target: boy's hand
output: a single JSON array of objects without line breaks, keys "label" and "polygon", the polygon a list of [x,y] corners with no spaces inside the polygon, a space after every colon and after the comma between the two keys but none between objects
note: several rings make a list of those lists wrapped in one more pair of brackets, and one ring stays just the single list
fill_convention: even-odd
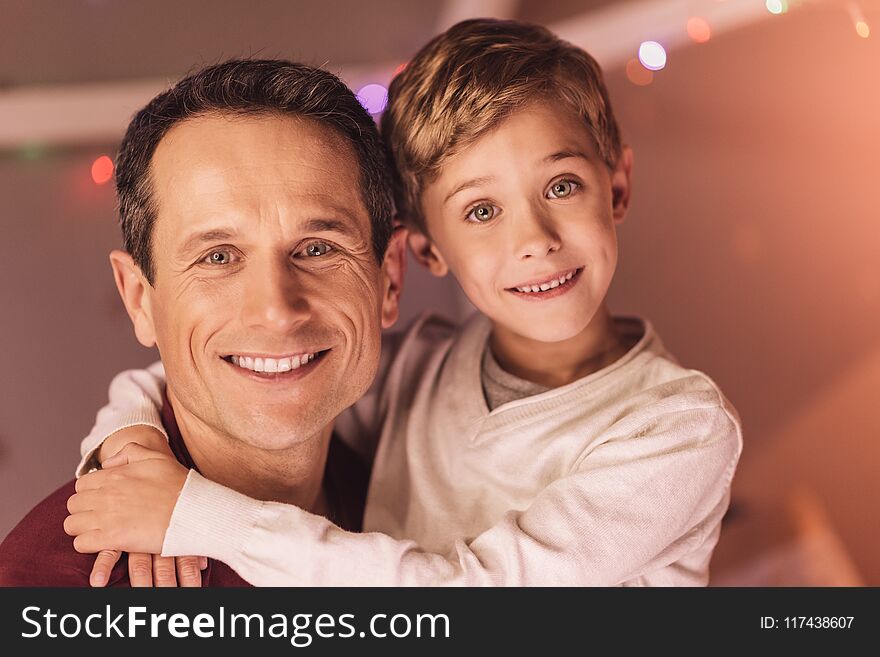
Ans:
[{"label": "boy's hand", "polygon": [[96,458],[103,467],[110,467],[105,465],[105,461],[118,453],[129,443],[135,443],[153,450],[167,454],[172,455],[171,449],[165,436],[155,428],[145,425],[134,425],[117,431],[106,438],[101,445],[96,454]]},{"label": "boy's hand", "polygon": [[[70,514],[64,523],[65,532],[74,537],[74,548],[81,553],[98,552],[102,550],[122,550],[138,553],[160,554],[174,507],[189,471],[169,455],[130,442],[116,455],[105,461],[106,469],[83,475],[76,483],[76,493],[67,501]],[[109,561],[110,554],[102,562]]]}]

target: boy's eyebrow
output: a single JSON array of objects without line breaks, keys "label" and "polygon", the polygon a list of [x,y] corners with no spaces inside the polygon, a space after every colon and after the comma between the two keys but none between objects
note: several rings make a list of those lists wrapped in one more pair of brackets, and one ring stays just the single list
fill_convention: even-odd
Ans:
[{"label": "boy's eyebrow", "polygon": [[566,151],[559,151],[549,155],[543,160],[546,162],[556,162],[564,159],[575,158],[583,159],[590,162],[590,158],[584,153],[580,151]]},{"label": "boy's eyebrow", "polygon": [[478,187],[493,181],[495,177],[489,176],[485,177],[481,177],[472,179],[464,182],[455,187],[445,198],[444,203],[445,204],[454,196],[462,191],[471,188]]}]

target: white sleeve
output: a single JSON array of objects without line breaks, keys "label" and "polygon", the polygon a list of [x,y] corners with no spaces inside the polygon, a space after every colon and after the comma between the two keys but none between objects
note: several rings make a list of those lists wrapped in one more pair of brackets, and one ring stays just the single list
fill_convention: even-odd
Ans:
[{"label": "white sleeve", "polygon": [[[609,440],[585,455],[576,471],[550,484],[526,510],[510,510],[496,525],[474,538],[459,537],[448,554],[429,553],[412,540],[398,540],[380,533],[349,534],[325,519],[289,505],[254,500],[190,472],[176,506],[163,545],[163,555],[201,554],[224,561],[248,581],[259,586],[287,586],[580,585],[616,585],[642,578],[677,562],[695,563],[688,555],[703,550],[706,567],[729,499],[730,483],[743,445],[738,421],[723,407],[666,412],[636,433]],[[707,572],[686,572],[675,583],[706,584]]]},{"label": "white sleeve", "polygon": [[97,450],[110,435],[122,429],[136,425],[146,425],[155,428],[167,437],[161,421],[161,412],[163,392],[165,385],[165,373],[161,362],[156,362],[144,370],[126,370],[115,376],[109,387],[109,403],[98,411],[95,425],[81,443],[81,460],[76,472],[77,478],[98,466],[94,458]]}]

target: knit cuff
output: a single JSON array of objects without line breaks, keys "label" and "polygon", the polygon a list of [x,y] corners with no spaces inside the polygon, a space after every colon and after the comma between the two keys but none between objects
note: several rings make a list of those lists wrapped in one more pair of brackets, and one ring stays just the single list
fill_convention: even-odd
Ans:
[{"label": "knit cuff", "polygon": [[173,511],[162,549],[162,556],[179,556],[192,555],[209,557],[229,563],[234,561],[234,555],[240,554],[261,512],[263,503],[211,481],[191,469]]}]

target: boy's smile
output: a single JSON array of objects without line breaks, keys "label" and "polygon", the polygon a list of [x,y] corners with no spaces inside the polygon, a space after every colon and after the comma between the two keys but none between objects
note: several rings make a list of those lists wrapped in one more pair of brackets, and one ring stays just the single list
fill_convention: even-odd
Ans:
[{"label": "boy's smile", "polygon": [[615,226],[625,215],[629,194],[630,153],[627,148],[614,172],[607,168],[582,118],[563,104],[538,101],[525,107],[445,161],[436,179],[426,186],[421,202],[430,240],[429,264],[436,274],[451,270],[474,305],[495,323],[495,339],[557,344],[573,340],[580,344],[579,352],[590,351],[589,344],[606,341],[601,335],[610,322],[593,320],[607,313],[603,304],[618,260]]}]

